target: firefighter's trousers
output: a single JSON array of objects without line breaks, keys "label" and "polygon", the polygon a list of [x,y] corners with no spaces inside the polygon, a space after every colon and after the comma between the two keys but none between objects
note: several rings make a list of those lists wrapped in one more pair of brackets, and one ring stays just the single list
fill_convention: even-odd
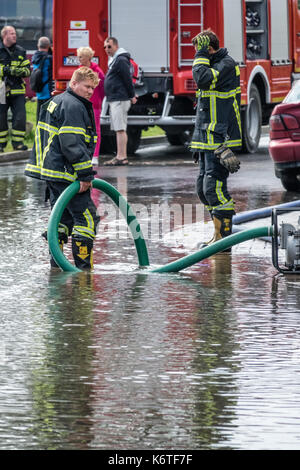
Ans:
[{"label": "firefighter's trousers", "polygon": [[225,167],[221,165],[219,160],[212,151],[207,151],[205,152],[201,152],[199,158],[199,174],[197,179],[196,188],[199,199],[205,206],[210,213],[212,217],[215,216],[221,219],[225,217],[231,218],[235,214],[234,207],[234,203],[227,189],[227,180],[229,173]]},{"label": "firefighter's trousers", "polygon": [[0,104],[0,145],[3,149],[7,145],[8,141],[8,109],[11,108],[12,118],[11,140],[14,148],[20,146],[23,142],[25,136],[26,124],[25,94],[18,94],[14,95],[8,94],[6,97],[6,104]]},{"label": "firefighter's trousers", "polygon": [[[90,190],[81,193],[77,193],[68,204],[63,213],[61,219],[60,224],[65,225],[68,229],[68,234],[76,238],[94,240],[100,218],[97,213],[95,205],[90,196]],[[59,196],[69,185],[68,183],[53,182],[47,181],[47,187],[49,190],[49,195],[51,208],[53,208]]]}]

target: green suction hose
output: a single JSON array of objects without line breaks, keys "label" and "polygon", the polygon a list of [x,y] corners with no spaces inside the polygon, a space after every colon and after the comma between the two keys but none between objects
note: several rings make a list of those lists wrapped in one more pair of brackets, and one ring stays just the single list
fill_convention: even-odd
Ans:
[{"label": "green suction hose", "polygon": [[[78,193],[80,186],[79,180],[68,186],[65,191],[61,194],[51,212],[49,220],[47,234],[49,247],[52,255],[57,264],[64,271],[79,272],[82,271],[72,264],[64,255],[59,246],[58,235],[58,226],[65,208],[72,198]],[[93,187],[102,191],[109,196],[112,200],[119,208],[125,218],[133,236],[138,257],[139,265],[140,267],[149,266],[149,261],[147,248],[140,226],[137,221],[136,217],[126,200],[113,186],[101,179],[94,179],[92,183]]]},{"label": "green suction hose", "polygon": [[[251,239],[264,237],[273,235],[273,228],[271,227],[259,227],[239,232],[224,238],[204,248],[193,254],[184,257],[159,268],[150,271],[153,273],[163,273],[178,272],[198,262],[235,245]],[[50,215],[48,226],[48,239],[49,247],[53,257],[58,265],[64,271],[79,272],[82,271],[68,261],[60,249],[58,238],[58,226],[65,208],[70,201],[79,190],[80,185],[79,181],[75,181],[60,195]],[[110,197],[119,208],[124,216],[131,231],[134,239],[140,267],[149,266],[149,261],[147,248],[140,227],[134,214],[126,200],[113,186],[101,179],[96,179],[92,181],[93,187],[102,191]],[[139,234],[138,238],[135,234]]]},{"label": "green suction hose", "polygon": [[229,236],[215,242],[211,245],[204,248],[193,254],[184,257],[159,268],[153,270],[150,272],[161,273],[178,272],[202,260],[233,246],[236,244],[255,238],[266,236],[271,236],[273,232],[272,227],[259,227],[257,228],[249,229]]}]

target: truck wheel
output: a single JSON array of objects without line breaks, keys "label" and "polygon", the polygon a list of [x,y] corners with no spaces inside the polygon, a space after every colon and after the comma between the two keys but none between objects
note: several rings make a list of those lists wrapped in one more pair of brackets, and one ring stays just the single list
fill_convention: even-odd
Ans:
[{"label": "truck wheel", "polygon": [[178,134],[173,134],[166,132],[166,136],[168,141],[171,145],[188,145],[190,142],[192,134],[192,130],[185,130],[185,131]]},{"label": "truck wheel", "polygon": [[288,191],[300,191],[300,182],[296,174],[288,172],[289,173],[282,173],[280,176],[281,182],[284,188]]},{"label": "truck wheel", "polygon": [[101,138],[100,151],[100,155],[105,154],[114,154],[116,151],[116,139],[114,135],[102,135]]},{"label": "truck wheel", "polygon": [[128,128],[127,131],[128,138],[127,147],[127,154],[129,155],[133,155],[138,149],[140,144],[141,136],[142,129],[138,128]]},{"label": "truck wheel", "polygon": [[168,141],[171,145],[182,145],[181,139],[180,135],[176,134],[171,134],[166,132],[166,136]]},{"label": "truck wheel", "polygon": [[255,84],[252,84],[250,90],[249,102],[247,107],[243,114],[242,118],[243,138],[242,148],[243,152],[249,153],[253,153],[257,150],[259,143],[261,134],[262,116],[262,109],[260,95],[258,90]]}]

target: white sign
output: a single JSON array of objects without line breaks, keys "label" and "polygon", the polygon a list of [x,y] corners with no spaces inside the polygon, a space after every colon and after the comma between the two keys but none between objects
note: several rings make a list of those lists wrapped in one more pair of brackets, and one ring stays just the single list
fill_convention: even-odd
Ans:
[{"label": "white sign", "polygon": [[79,30],[73,31],[75,30],[69,30],[68,33],[68,48],[71,49],[76,49],[80,47],[88,47],[89,45],[89,31],[87,30]]},{"label": "white sign", "polygon": [[86,29],[86,21],[83,21],[79,20],[77,21],[71,21],[70,24],[70,29]]}]

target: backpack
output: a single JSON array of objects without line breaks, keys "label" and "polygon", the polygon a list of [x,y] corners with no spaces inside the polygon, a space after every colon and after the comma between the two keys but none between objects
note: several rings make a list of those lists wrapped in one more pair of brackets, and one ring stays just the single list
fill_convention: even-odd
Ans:
[{"label": "backpack", "polygon": [[45,61],[48,57],[47,53],[46,55],[44,55],[40,61],[39,66],[33,70],[30,76],[30,86],[33,91],[37,92],[41,92],[43,89],[46,83],[50,82],[50,77],[45,81],[43,83],[43,66]]},{"label": "backpack", "polygon": [[136,87],[143,86],[143,70],[131,57],[130,59],[130,70],[132,78],[133,84]]}]

